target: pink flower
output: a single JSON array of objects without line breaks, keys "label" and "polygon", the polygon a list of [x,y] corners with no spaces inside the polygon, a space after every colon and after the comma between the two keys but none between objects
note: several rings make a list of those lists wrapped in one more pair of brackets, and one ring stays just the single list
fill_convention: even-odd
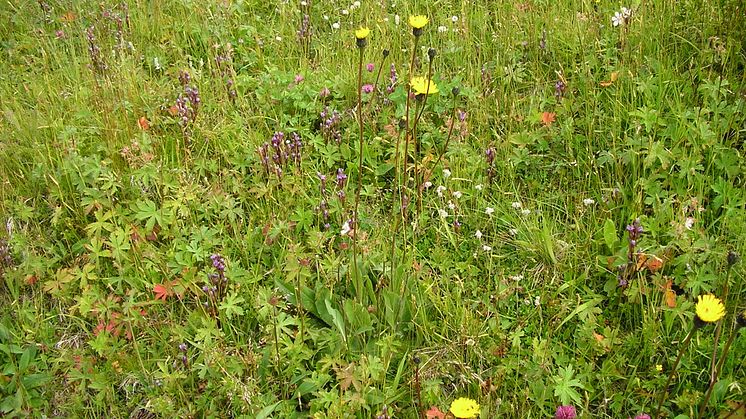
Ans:
[{"label": "pink flower", "polygon": [[369,72],[373,72],[375,67],[373,63],[368,63],[366,66],[367,71]]},{"label": "pink flower", "polygon": [[366,84],[362,86],[362,92],[368,94],[373,92],[374,88],[372,84]]},{"label": "pink flower", "polygon": [[302,82],[304,79],[303,75],[299,74],[297,74],[294,80],[296,84]]},{"label": "pink flower", "polygon": [[570,405],[564,405],[558,407],[555,414],[555,419],[575,419],[577,416],[575,407]]},{"label": "pink flower", "polygon": [[331,93],[328,87],[324,87],[319,93],[319,95],[321,98],[325,98],[329,96]]}]

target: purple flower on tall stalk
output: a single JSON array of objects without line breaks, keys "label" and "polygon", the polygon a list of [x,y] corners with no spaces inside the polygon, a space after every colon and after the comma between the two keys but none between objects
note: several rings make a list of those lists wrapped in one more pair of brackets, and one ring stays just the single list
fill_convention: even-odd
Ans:
[{"label": "purple flower on tall stalk", "polygon": [[626,230],[628,233],[628,264],[635,264],[635,251],[642,234],[644,231],[639,218],[636,218],[632,224],[627,225]]},{"label": "purple flower on tall stalk", "polygon": [[343,189],[346,183],[348,177],[347,176],[342,168],[338,168],[336,176],[337,184],[337,188],[339,189]]},{"label": "purple flower on tall stalk", "polygon": [[539,45],[540,49],[544,50],[546,49],[546,45],[547,35],[546,29],[545,28],[542,32],[542,37],[541,37]]},{"label": "purple flower on tall stalk", "polygon": [[311,36],[310,17],[308,14],[304,14],[301,23],[300,27],[297,33],[298,38],[301,43],[307,43]]},{"label": "purple flower on tall stalk", "polygon": [[9,242],[5,239],[0,239],[0,274],[5,270],[3,269],[13,266],[13,259],[11,249]]},{"label": "purple flower on tall stalk", "polygon": [[489,147],[489,148],[485,150],[485,158],[487,166],[487,178],[489,184],[492,180],[496,173],[495,169],[494,164],[496,153],[495,149],[493,147]]},{"label": "purple flower on tall stalk", "polygon": [[555,419],[575,419],[577,416],[575,407],[570,405],[564,405],[558,407],[555,414]]},{"label": "purple flower on tall stalk", "polygon": [[397,83],[398,77],[396,69],[395,64],[391,63],[390,68],[389,80],[389,84],[387,85],[386,90],[387,94],[391,94],[394,91],[396,83]]},{"label": "purple flower on tall stalk", "polygon": [[371,84],[366,84],[362,86],[362,93],[367,94],[372,93],[374,89],[374,86]]},{"label": "purple flower on tall stalk", "polygon": [[566,84],[561,80],[558,80],[555,84],[555,96],[557,100],[558,101],[559,101],[564,97],[564,93],[566,88]]},{"label": "purple flower on tall stalk", "polygon": [[88,42],[88,50],[91,60],[94,71],[99,74],[104,73],[108,68],[101,54],[101,51],[99,47],[96,42],[96,38],[94,32],[94,28],[95,27],[91,26],[86,29],[86,38]]},{"label": "purple flower on tall stalk", "polygon": [[342,138],[340,130],[341,118],[341,114],[335,110],[330,110],[327,105],[320,114],[321,122],[321,131],[322,135],[327,142],[333,140],[336,144],[340,144]]}]

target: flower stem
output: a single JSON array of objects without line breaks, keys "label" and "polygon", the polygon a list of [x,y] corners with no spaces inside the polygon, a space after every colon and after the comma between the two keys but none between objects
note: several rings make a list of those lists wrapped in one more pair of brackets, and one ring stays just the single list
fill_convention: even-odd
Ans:
[{"label": "flower stem", "polygon": [[364,130],[364,125],[362,103],[362,75],[364,48],[359,48],[359,58],[357,91],[358,89],[357,105],[359,129],[359,148],[358,171],[358,181],[355,196],[355,204],[353,216],[354,220],[353,249],[353,267],[354,283],[356,290],[359,303],[363,304],[362,296],[363,296],[361,279],[357,262],[357,255],[359,251],[358,246],[358,236],[360,233],[361,225],[358,212],[359,206],[359,200],[362,183],[363,144]]},{"label": "flower stem", "polygon": [[431,84],[433,62],[430,58],[428,68],[428,74],[426,82],[426,90],[419,114],[416,110],[412,131],[412,135],[415,143],[415,153],[414,157],[416,189],[418,192],[418,218],[422,211],[422,194],[420,188],[420,177],[419,164],[418,162],[420,158],[420,143],[417,139],[416,132],[417,125],[420,118],[424,112],[426,103],[428,98]]},{"label": "flower stem", "polygon": [[[399,212],[394,218],[393,216],[396,209],[395,197],[399,196],[399,203],[401,208],[403,201],[400,189],[400,184],[399,179],[400,175],[399,160],[400,162],[399,153],[400,149],[399,144],[400,137],[398,136],[396,141],[395,152],[395,163],[394,186],[392,194],[392,219],[394,219],[394,228],[392,232],[391,253],[391,278],[393,283],[394,274],[396,265],[395,244],[400,223],[401,224],[400,220],[403,215],[403,208]],[[408,144],[409,121],[410,99],[410,88],[407,83],[406,91],[405,126],[404,132],[405,140],[405,144]],[[415,36],[414,44],[410,61],[409,77],[410,81],[414,70],[415,53],[419,38]],[[406,145],[405,147],[405,174],[406,172]]]},{"label": "flower stem", "polygon": [[717,365],[713,371],[713,378],[710,383],[701,406],[698,413],[697,418],[702,418],[706,407],[708,403],[715,384],[717,381],[718,375],[722,368],[730,348],[735,338],[738,334],[739,330],[737,327],[731,334],[724,348]]},{"label": "flower stem", "polygon": [[697,328],[696,323],[695,324],[686,337],[682,343],[677,357],[670,372],[666,383],[663,390],[660,395],[658,404],[654,418],[657,419],[660,417],[660,412],[663,404],[668,393],[668,388],[671,381],[678,365],[684,353],[685,352],[692,337]]}]

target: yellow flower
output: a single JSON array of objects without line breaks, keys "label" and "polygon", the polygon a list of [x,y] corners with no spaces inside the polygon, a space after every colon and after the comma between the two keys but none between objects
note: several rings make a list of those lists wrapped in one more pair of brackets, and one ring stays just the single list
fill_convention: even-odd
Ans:
[{"label": "yellow flower", "polygon": [[421,29],[429,23],[429,20],[427,16],[421,15],[414,15],[409,17],[409,25],[416,29]]},{"label": "yellow flower", "polygon": [[369,36],[370,32],[370,29],[366,27],[361,27],[355,31],[355,36],[357,40],[365,39]]},{"label": "yellow flower", "polygon": [[473,418],[477,417],[479,413],[480,406],[474,400],[466,398],[458,398],[452,402],[449,410],[455,417],[460,419]]},{"label": "yellow flower", "polygon": [[425,94],[434,94],[439,92],[436,84],[432,80],[428,80],[423,77],[415,77],[411,79],[410,85],[416,95]]},{"label": "yellow flower", "polygon": [[723,318],[725,314],[725,309],[723,304],[720,299],[711,294],[703,296],[698,296],[698,301],[695,307],[696,313],[699,319],[704,322],[711,323],[716,322]]},{"label": "yellow flower", "polygon": [[660,364],[657,364],[655,367],[655,368],[658,372],[662,372],[663,368],[664,367]]}]

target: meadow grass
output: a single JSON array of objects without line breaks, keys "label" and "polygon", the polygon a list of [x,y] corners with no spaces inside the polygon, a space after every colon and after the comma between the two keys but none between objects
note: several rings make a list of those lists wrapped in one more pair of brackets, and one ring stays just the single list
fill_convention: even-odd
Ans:
[{"label": "meadow grass", "polygon": [[[479,418],[645,418],[662,402],[661,418],[744,417],[743,290],[746,209],[744,143],[746,136],[746,10],[741,0],[640,0],[627,4],[593,0],[356,2],[220,0],[106,1],[21,1],[0,3],[0,250],[0,414],[10,417],[78,417],[427,418],[471,415],[465,397],[478,403]],[[697,296],[715,294],[725,305],[725,317],[716,324],[693,329]],[[409,79],[431,73],[439,93],[410,95]],[[410,15],[429,18],[415,45]],[[370,28],[365,48],[357,48],[355,29]]]}]

